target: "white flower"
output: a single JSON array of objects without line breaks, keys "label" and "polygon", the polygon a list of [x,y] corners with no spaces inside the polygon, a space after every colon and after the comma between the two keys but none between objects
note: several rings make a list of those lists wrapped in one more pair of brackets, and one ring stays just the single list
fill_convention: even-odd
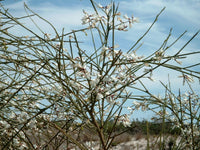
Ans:
[{"label": "white flower", "polygon": [[85,16],[81,19],[82,21],[82,25],[87,24],[89,22],[89,18],[86,16]]},{"label": "white flower", "polygon": [[32,119],[27,125],[30,129],[35,128],[36,128],[36,123],[38,122],[34,119]]},{"label": "white flower", "polygon": [[178,64],[182,65],[182,61],[180,61],[176,59],[174,59]]},{"label": "white flower", "polygon": [[122,122],[125,127],[130,127],[131,125],[130,119],[129,118],[127,114],[125,114],[123,119],[124,119]]},{"label": "white flower", "polygon": [[129,18],[126,13],[123,17],[128,20]]},{"label": "white flower", "polygon": [[139,18],[135,17],[132,19],[132,23],[137,22],[135,23],[139,23]]},{"label": "white flower", "polygon": [[6,129],[10,128],[10,123],[9,125],[6,121],[0,120],[0,127],[4,127],[2,128]]},{"label": "white flower", "polygon": [[136,109],[138,110],[140,108],[141,104],[136,101],[133,101],[133,103]]},{"label": "white flower", "polygon": [[83,9],[83,13],[88,16],[88,13],[84,10]]},{"label": "white flower", "polygon": [[155,53],[155,58],[156,60],[161,61],[161,60],[164,56],[164,52],[166,52],[162,49],[160,50]]},{"label": "white flower", "polygon": [[121,18],[119,17],[117,17],[117,20],[121,22],[123,22]]},{"label": "white flower", "polygon": [[130,123],[129,116],[126,114],[118,117],[117,115],[116,118],[118,118],[117,123],[118,124],[122,123],[124,125],[122,126],[129,127],[131,126],[131,121]]},{"label": "white flower", "polygon": [[71,86],[76,90],[81,90],[82,88],[82,87],[79,83],[72,81],[70,81]]},{"label": "white flower", "polygon": [[155,81],[157,81],[153,78],[151,77],[153,76],[150,76],[147,78],[154,82]]},{"label": "white flower", "polygon": [[105,7],[105,13],[108,14],[110,9],[112,5],[112,3],[108,5]]},{"label": "white flower", "polygon": [[104,46],[102,48],[102,52],[104,52],[108,50],[109,50],[109,48]]},{"label": "white flower", "polygon": [[151,67],[152,66],[148,63],[145,63],[143,64],[147,67]]},{"label": "white flower", "polygon": [[16,114],[12,111],[10,115],[11,120],[12,119],[16,117]]},{"label": "white flower", "polygon": [[99,100],[103,98],[103,95],[101,93],[97,93],[97,97],[96,95],[97,100]]},{"label": "white flower", "polygon": [[54,45],[56,47],[54,48],[60,49],[60,45],[61,47],[60,43],[58,43]]},{"label": "white flower", "polygon": [[92,79],[90,82],[91,89],[92,88],[94,88],[97,84],[99,81],[99,79]]},{"label": "white flower", "polygon": [[194,82],[193,78],[191,76],[187,76],[186,74],[186,79],[190,82]]},{"label": "white flower", "polygon": [[29,38],[28,34],[27,36],[24,36],[24,38],[28,39]]},{"label": "white flower", "polygon": [[188,75],[184,75],[184,73],[182,76],[178,76],[182,78],[183,78],[183,82],[185,82],[186,79],[188,82],[194,82],[193,77]]},{"label": "white flower", "polygon": [[19,139],[15,138],[14,137],[13,142],[15,145],[19,145],[20,144]]},{"label": "white flower", "polygon": [[27,120],[28,116],[29,115],[25,112],[22,112],[17,119],[18,119],[18,121],[22,122]]},{"label": "white flower", "polygon": [[119,25],[117,29],[120,31],[129,31],[127,29],[127,25],[123,24]]},{"label": "white flower", "polygon": [[45,33],[46,38],[49,39],[50,39],[50,35],[52,34]]},{"label": "white flower", "polygon": [[69,40],[73,39],[74,37],[71,35],[69,35]]},{"label": "white flower", "polygon": [[98,4],[99,9],[100,8],[102,8],[104,7],[100,4]]},{"label": "white flower", "polygon": [[136,54],[134,53],[132,53],[130,54],[131,58],[132,59],[136,61],[138,60],[138,58]]},{"label": "white flower", "polygon": [[134,110],[133,108],[129,107],[126,108],[131,112],[129,113],[133,114]]},{"label": "white flower", "polygon": [[132,110],[132,108],[131,107],[127,107],[128,110]]},{"label": "white flower", "polygon": [[144,72],[146,73],[151,72],[151,69],[144,68]]},{"label": "white flower", "polygon": [[19,149],[19,150],[23,150],[28,148],[26,144],[25,143],[21,143]]}]

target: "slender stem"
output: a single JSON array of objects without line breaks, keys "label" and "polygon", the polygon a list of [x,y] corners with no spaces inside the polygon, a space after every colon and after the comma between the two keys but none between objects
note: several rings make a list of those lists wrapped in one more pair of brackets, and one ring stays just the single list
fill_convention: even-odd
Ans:
[{"label": "slender stem", "polygon": [[194,131],[193,118],[192,104],[191,101],[191,96],[189,96],[189,104],[190,118],[190,125],[191,131],[192,145],[192,150],[195,150],[194,135]]}]

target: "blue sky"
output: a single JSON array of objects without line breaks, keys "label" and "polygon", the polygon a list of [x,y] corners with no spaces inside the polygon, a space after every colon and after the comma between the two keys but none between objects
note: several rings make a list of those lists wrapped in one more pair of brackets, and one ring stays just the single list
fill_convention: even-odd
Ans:
[{"label": "blue sky", "polygon": [[[176,38],[186,30],[188,31],[182,39],[171,49],[170,48],[169,54],[174,54],[185,43],[191,38],[193,34],[197,32],[200,28],[200,0],[117,0],[114,2],[119,3],[119,9],[122,14],[127,14],[129,17],[133,14],[140,19],[139,23],[133,25],[133,27],[127,32],[123,33],[121,32],[115,35],[119,35],[116,40],[122,49],[127,49],[146,31],[162,8],[166,7],[165,11],[162,13],[157,22],[149,33],[141,42],[144,43],[142,48],[137,52],[143,55],[147,55],[158,49],[158,48],[167,36],[169,32],[170,28],[173,28],[171,39],[171,41],[175,40]],[[51,22],[57,29],[58,31],[62,31],[62,28],[65,28],[65,32],[69,32],[73,29],[78,29],[82,28],[81,19],[83,16],[82,10],[92,11],[92,7],[89,0],[21,0],[6,0],[2,2],[5,8],[9,8],[13,15],[18,17],[25,15],[23,4],[24,2],[34,11]],[[176,78],[181,74],[175,72],[167,71],[161,68],[161,69],[154,73],[154,77],[157,81],[161,80],[167,82],[168,73],[170,73],[171,80],[174,85],[172,83],[172,87],[178,91],[178,88],[182,87],[182,81],[180,78]],[[200,51],[200,34],[185,48],[185,52]],[[159,94],[161,87],[159,82],[153,83],[149,81],[145,81],[146,85],[150,87],[155,94]],[[200,54],[189,58],[182,64],[189,64],[198,63]],[[46,27],[43,23],[38,20],[38,22],[46,33],[50,33],[52,32],[50,28]],[[96,2],[105,5],[109,3],[109,0],[97,0]],[[197,79],[195,84],[194,82],[193,85],[198,92],[199,86]],[[29,21],[25,23],[29,26]],[[200,70],[200,66],[195,69]],[[12,32],[21,32],[16,30]],[[182,88],[186,90],[186,87]]]}]

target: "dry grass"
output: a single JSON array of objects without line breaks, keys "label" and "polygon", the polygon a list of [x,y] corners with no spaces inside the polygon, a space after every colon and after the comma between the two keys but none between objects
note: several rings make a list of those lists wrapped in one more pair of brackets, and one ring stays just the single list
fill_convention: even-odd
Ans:
[{"label": "dry grass", "polygon": [[146,138],[146,135],[145,135],[141,133],[136,133],[134,136],[136,140],[140,140],[141,139]]},{"label": "dry grass", "polygon": [[114,138],[112,145],[113,146],[115,146],[119,144],[124,143],[131,141],[132,137],[133,136],[127,133],[124,133]]}]

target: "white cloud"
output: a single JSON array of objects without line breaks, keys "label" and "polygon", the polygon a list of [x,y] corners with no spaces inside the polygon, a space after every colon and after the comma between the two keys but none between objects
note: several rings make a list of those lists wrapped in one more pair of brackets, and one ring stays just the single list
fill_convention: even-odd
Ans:
[{"label": "white cloud", "polygon": [[15,1],[14,3],[6,4],[5,3],[5,7],[10,9],[11,11],[11,9],[16,10],[20,10],[20,12],[23,7],[23,4],[28,2],[26,0],[22,0],[20,1]]},{"label": "white cloud", "polygon": [[[27,1],[26,3],[29,8],[48,21],[53,24],[53,26],[60,31],[64,28],[67,29],[64,31],[68,32],[66,31],[70,32],[73,29],[80,28],[81,26],[81,17],[83,16],[82,9],[81,7],[71,7],[61,6],[61,7],[53,5],[50,3],[44,3],[41,5],[37,5],[31,6]],[[5,8],[9,8],[10,11],[13,16],[16,17],[22,16],[26,15],[26,12],[24,8],[24,1],[20,1],[12,4],[6,5],[5,4]],[[33,17],[33,19],[41,28],[45,33],[45,29],[47,31],[51,31],[50,26],[49,26],[40,19]],[[34,28],[32,23],[31,20],[26,19],[21,21],[31,28]]]}]

